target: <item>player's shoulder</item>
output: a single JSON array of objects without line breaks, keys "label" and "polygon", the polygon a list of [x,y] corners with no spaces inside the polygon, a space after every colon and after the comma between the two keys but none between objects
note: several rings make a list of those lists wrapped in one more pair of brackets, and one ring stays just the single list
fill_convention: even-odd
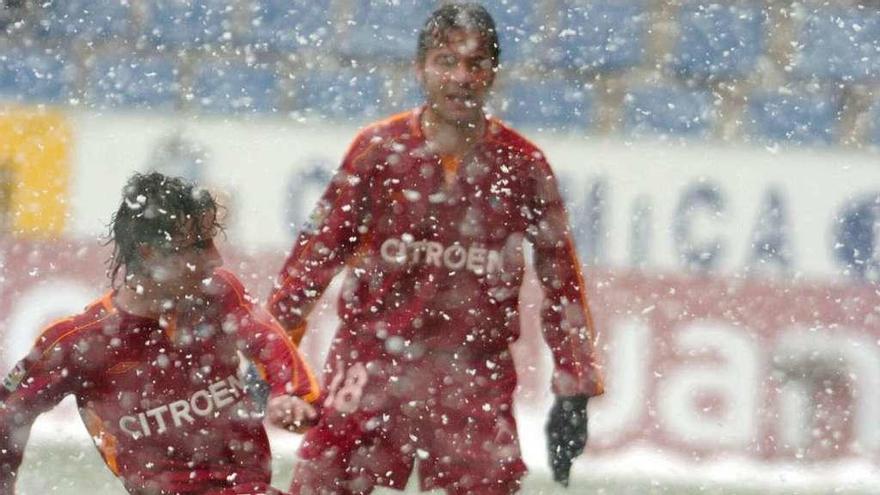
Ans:
[{"label": "player's shoulder", "polygon": [[496,117],[489,117],[488,122],[487,137],[492,144],[508,151],[529,162],[541,165],[545,164],[546,160],[543,152],[538,145],[533,142],[509,125]]},{"label": "player's shoulder", "polygon": [[36,348],[47,350],[59,346],[71,345],[80,341],[82,337],[92,334],[102,334],[104,329],[117,314],[110,301],[111,293],[107,293],[100,298],[88,304],[82,312],[54,321],[44,328],[37,339]]},{"label": "player's shoulder", "polygon": [[361,155],[371,151],[375,152],[387,148],[389,144],[401,140],[406,140],[412,138],[417,134],[416,125],[418,113],[418,108],[390,116],[367,125],[358,131],[349,151],[349,155]]},{"label": "player's shoulder", "polygon": [[356,140],[364,142],[376,142],[389,138],[393,138],[410,133],[413,129],[413,124],[418,112],[417,108],[407,111],[401,112],[371,123],[364,127],[358,132]]}]

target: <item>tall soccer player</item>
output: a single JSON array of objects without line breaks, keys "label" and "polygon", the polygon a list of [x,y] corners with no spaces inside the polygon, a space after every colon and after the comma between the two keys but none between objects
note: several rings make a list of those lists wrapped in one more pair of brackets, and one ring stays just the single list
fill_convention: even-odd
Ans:
[{"label": "tall soccer player", "polygon": [[16,365],[0,387],[0,494],[11,494],[33,420],[68,395],[74,395],[82,419],[108,467],[131,494],[279,494],[270,487],[270,455],[266,432],[249,393],[239,374],[240,353],[256,364],[271,387],[270,416],[280,426],[295,427],[315,414],[309,403],[318,397],[318,386],[294,345],[274,319],[256,307],[234,275],[220,268],[222,261],[213,240],[218,231],[217,206],[210,193],[178,179],[155,173],[134,175],[125,186],[122,201],[112,221],[111,291],[80,313],[52,325],[39,336],[32,351]]},{"label": "tall soccer player", "polygon": [[297,341],[302,337],[310,310],[332,279],[345,265],[350,268],[338,301],[342,325],[334,339],[325,368],[326,398],[320,420],[305,436],[291,491],[300,494],[367,494],[376,486],[403,487],[417,459],[421,489],[441,488],[452,494],[506,495],[518,491],[524,471],[511,402],[517,380],[509,346],[519,335],[519,294],[524,272],[524,240],[533,245],[535,266],[544,290],[543,331],[554,358],[553,390],[557,397],[548,422],[549,454],[555,480],[567,485],[572,459],[581,453],[587,440],[587,401],[604,390],[594,354],[594,335],[579,264],[555,178],[541,151],[515,131],[484,113],[483,106],[499,65],[499,47],[494,21],[483,7],[470,3],[451,3],[438,8],[427,20],[419,36],[415,68],[427,102],[422,107],[371,125],[358,135],[317,208],[308,229],[300,234],[284,266],[269,307]]}]

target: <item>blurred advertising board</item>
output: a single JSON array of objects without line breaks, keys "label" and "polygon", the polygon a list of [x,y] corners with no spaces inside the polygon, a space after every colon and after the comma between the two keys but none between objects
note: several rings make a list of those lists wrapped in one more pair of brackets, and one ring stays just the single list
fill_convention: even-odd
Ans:
[{"label": "blurred advertising board", "polygon": [[17,107],[0,107],[0,236],[14,231],[18,237],[45,238],[59,235],[64,232],[68,215],[67,199],[71,162],[70,127],[66,115],[58,111]]},{"label": "blurred advertising board", "polygon": [[[586,264],[616,268],[633,268],[675,273],[690,272],[728,275],[818,279],[875,280],[880,264],[880,172],[874,152],[827,148],[806,149],[718,144],[702,141],[689,143],[596,139],[525,132],[545,150],[567,197],[577,243]],[[104,115],[86,113],[69,116],[74,136],[73,179],[70,189],[69,235],[91,237],[103,231],[125,178],[133,171],[151,168],[196,179],[223,191],[230,204],[229,235],[235,244],[250,252],[266,247],[286,249],[327,183],[358,128],[319,122],[293,122],[285,119],[235,120],[201,117],[166,117],[122,114]]]},{"label": "blurred advertising board", "polygon": [[[831,285],[805,282],[787,283],[694,276],[672,276],[625,270],[588,270],[587,274],[608,393],[591,404],[591,448],[598,452],[619,450],[634,444],[654,446],[687,455],[709,456],[719,453],[736,453],[763,459],[823,460],[865,456],[876,460],[880,451],[880,394],[880,316],[875,289],[865,285]],[[107,290],[103,263],[109,252],[94,241],[4,241],[0,293],[2,367],[8,369],[26,353],[42,327],[58,317],[75,312]],[[518,392],[518,409],[530,413],[547,401],[550,360],[537,328],[540,288],[531,276],[523,293],[523,335],[514,349],[523,389]],[[274,252],[241,256],[230,246],[222,246],[227,266],[240,274],[256,295],[265,296],[283,258]],[[327,308],[313,321],[302,352],[318,370],[338,322],[332,316],[335,296],[328,293]]]}]

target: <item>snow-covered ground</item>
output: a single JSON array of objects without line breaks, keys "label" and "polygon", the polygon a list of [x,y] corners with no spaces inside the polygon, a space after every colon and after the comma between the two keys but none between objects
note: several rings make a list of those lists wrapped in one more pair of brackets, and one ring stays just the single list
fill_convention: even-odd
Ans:
[{"label": "snow-covered ground", "polygon": [[[574,464],[572,491],[558,493],[591,493],[574,490],[580,486],[649,486],[664,487],[673,486],[692,487],[700,493],[703,489],[753,493],[880,493],[880,471],[868,459],[804,464],[759,462],[745,457],[719,457],[698,462],[649,446],[633,445],[619,452],[598,454],[589,451]],[[73,459],[65,458],[36,463],[26,459],[22,472],[24,480],[43,478],[43,473],[54,472],[56,462],[82,462],[84,469],[101,469],[89,462],[82,461],[83,457],[91,457],[91,441],[80,421],[73,402],[67,399],[57,408],[38,419],[34,426],[28,452],[46,452],[54,449],[77,452]],[[556,489],[549,482],[543,431],[543,418],[538,414],[519,415],[522,453],[531,473],[526,482],[524,493],[554,493]],[[270,428],[270,437],[274,456],[277,462],[275,484],[280,487],[286,486],[290,476],[289,467],[300,441],[300,436]],[[110,478],[108,473],[88,473],[100,479]],[[399,493],[391,490],[378,490],[377,495]],[[415,492],[415,480],[411,478],[408,492]],[[68,494],[61,485],[55,487],[55,493]],[[691,488],[681,488],[690,494]],[[679,493],[667,490],[659,493]]]}]

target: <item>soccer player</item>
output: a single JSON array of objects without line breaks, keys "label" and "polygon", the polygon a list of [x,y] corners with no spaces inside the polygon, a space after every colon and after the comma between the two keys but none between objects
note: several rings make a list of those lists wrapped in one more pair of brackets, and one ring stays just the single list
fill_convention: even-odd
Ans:
[{"label": "soccer player", "polygon": [[419,36],[415,69],[427,102],[421,107],[369,126],[360,132],[286,261],[268,307],[297,341],[302,337],[310,310],[333,278],[344,266],[350,268],[338,301],[342,325],[332,343],[325,369],[325,399],[320,420],[304,437],[291,491],[300,494],[367,494],[376,486],[404,487],[417,460],[421,489],[443,488],[450,494],[507,494],[517,492],[524,472],[512,407],[516,376],[509,346],[519,336],[519,296],[525,265],[524,240],[531,242],[535,267],[546,297],[542,310],[543,331],[554,358],[553,390],[557,398],[547,425],[551,463],[556,481],[567,485],[571,460],[582,452],[587,438],[587,398],[603,392],[594,350],[594,334],[579,265],[555,178],[541,151],[511,128],[484,113],[483,105],[499,67],[499,47],[494,21],[483,7],[467,2],[440,6],[427,20]]},{"label": "soccer player", "polygon": [[271,388],[270,416],[280,426],[295,427],[315,414],[309,403],[318,397],[318,386],[294,345],[274,319],[256,307],[234,275],[220,268],[222,261],[213,240],[218,231],[217,205],[209,193],[179,179],[155,173],[134,175],[125,186],[122,201],[112,221],[111,291],[80,313],[51,325],[39,336],[32,351],[16,365],[0,387],[0,494],[11,494],[33,421],[68,395],[75,396],[81,417],[108,467],[131,494],[279,494],[270,487],[270,452],[266,433],[250,393],[239,373],[241,353],[258,366]]}]

